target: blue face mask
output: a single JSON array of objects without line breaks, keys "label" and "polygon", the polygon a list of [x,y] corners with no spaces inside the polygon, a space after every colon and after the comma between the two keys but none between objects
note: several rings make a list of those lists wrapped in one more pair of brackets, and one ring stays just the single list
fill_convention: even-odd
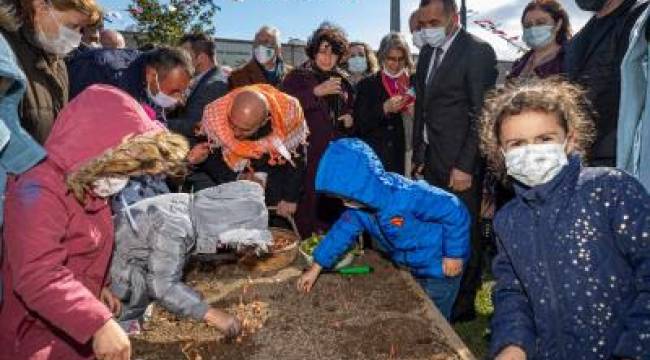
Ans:
[{"label": "blue face mask", "polygon": [[541,25],[539,26],[534,26],[524,29],[523,36],[524,41],[530,48],[535,49],[541,48],[551,43],[554,39],[554,32],[555,26],[551,25]]}]

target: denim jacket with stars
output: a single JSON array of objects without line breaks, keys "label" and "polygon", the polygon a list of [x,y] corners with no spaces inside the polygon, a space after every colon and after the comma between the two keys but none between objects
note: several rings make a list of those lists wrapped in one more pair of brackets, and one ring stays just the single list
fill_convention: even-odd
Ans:
[{"label": "denim jacket with stars", "polygon": [[493,263],[493,272],[497,281],[493,296],[495,312],[492,322],[491,354],[495,355],[510,344],[524,348],[528,359],[609,359],[613,358],[650,359],[650,196],[638,181],[621,171],[609,168],[582,168],[579,156],[573,156],[563,170],[549,183],[531,188],[515,185],[517,196],[496,215],[495,224],[499,251]]}]

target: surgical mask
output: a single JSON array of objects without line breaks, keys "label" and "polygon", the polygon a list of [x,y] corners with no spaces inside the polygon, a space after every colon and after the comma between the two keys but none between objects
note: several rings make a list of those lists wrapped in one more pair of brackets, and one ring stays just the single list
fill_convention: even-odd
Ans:
[{"label": "surgical mask", "polygon": [[343,203],[345,207],[353,209],[363,209],[364,207],[365,206],[354,201],[344,200]]},{"label": "surgical mask", "polygon": [[397,79],[407,74],[406,68],[403,68],[399,70],[396,74],[391,73],[390,71],[385,68],[383,68],[383,73],[387,76],[393,79]]},{"label": "surgical mask", "polygon": [[554,39],[554,25],[541,25],[539,26],[535,26],[529,27],[524,29],[523,34],[523,40],[530,48],[535,49],[541,48],[546,46],[551,43]]},{"label": "surgical mask", "polygon": [[362,56],[352,56],[348,61],[348,67],[349,71],[356,74],[360,74],[365,73],[368,67],[367,64],[366,58]]},{"label": "surgical mask", "polygon": [[95,180],[92,184],[92,190],[95,195],[102,198],[106,198],[116,194],[126,187],[129,179],[128,177],[106,177]]},{"label": "surgical mask", "polygon": [[149,99],[157,105],[164,109],[169,109],[173,108],[177,106],[179,102],[179,100],[166,94],[160,89],[160,85],[158,80],[158,76],[156,73],[156,83],[159,90],[156,95],[153,95],[147,86],[146,92]]},{"label": "surgical mask", "polygon": [[425,44],[425,42],[423,38],[422,31],[420,30],[413,32],[412,37],[412,41],[415,47],[419,49],[421,49]]},{"label": "surgical mask", "polygon": [[585,11],[597,12],[601,10],[605,5],[607,1],[608,0],[576,0],[576,3],[578,7]]},{"label": "surgical mask", "polygon": [[508,175],[520,182],[530,187],[537,186],[548,182],[554,178],[568,162],[567,155],[565,151],[566,141],[562,144],[530,144],[512,149],[504,153],[506,166]]},{"label": "surgical mask", "polygon": [[267,63],[274,58],[275,54],[275,50],[274,48],[262,45],[259,45],[255,47],[254,52],[255,59],[261,64],[265,64]]},{"label": "surgical mask", "polygon": [[48,53],[60,56],[65,56],[80,45],[82,38],[82,33],[75,31],[60,23],[51,9],[50,10],[49,14],[58,25],[58,32],[55,38],[51,39],[41,30],[37,30],[35,33],[36,40],[41,48]]},{"label": "surgical mask", "polygon": [[425,28],[421,30],[421,36],[424,42],[432,47],[441,47],[444,43],[447,37],[446,32],[446,27],[435,27],[433,28]]}]

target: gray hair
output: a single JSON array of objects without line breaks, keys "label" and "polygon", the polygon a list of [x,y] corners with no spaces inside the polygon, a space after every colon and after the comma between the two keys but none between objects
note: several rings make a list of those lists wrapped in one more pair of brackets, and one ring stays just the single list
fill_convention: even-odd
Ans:
[{"label": "gray hair", "polygon": [[377,56],[381,65],[384,64],[390,50],[396,49],[400,50],[404,53],[406,66],[409,70],[413,70],[413,64],[410,49],[408,43],[406,39],[401,33],[396,32],[392,32],[387,35],[381,40],[380,46],[377,52]]},{"label": "gray hair", "polygon": [[263,25],[256,33],[254,39],[257,40],[258,36],[263,33],[267,33],[274,37],[274,45],[278,48],[282,47],[281,46],[280,41],[280,32],[278,28],[271,26],[267,25]]}]

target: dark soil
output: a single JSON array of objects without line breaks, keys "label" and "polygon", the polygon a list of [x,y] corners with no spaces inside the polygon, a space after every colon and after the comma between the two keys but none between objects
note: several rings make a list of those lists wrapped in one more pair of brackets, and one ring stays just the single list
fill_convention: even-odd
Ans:
[{"label": "dark soil", "polygon": [[[264,360],[281,359],[285,360],[320,359],[455,359],[459,358],[433,323],[433,319],[427,308],[429,306],[393,266],[372,252],[356,259],[355,264],[369,264],[376,270],[368,276],[346,277],[334,274],[322,274],[309,295],[299,294],[294,286],[298,270],[290,268],[291,273],[253,275],[234,265],[213,266],[199,265],[189,272],[187,282],[202,292],[207,299],[217,299],[212,305],[232,312],[240,304],[262,303],[264,311],[258,320],[261,328],[237,341],[226,343],[217,330],[195,321],[179,319],[156,306],[154,317],[146,326],[148,330],[133,339],[134,359],[151,360],[183,359],[196,360],[232,360],[247,359]],[[303,268],[299,260],[296,268]],[[244,285],[232,287],[238,282]]]}]

